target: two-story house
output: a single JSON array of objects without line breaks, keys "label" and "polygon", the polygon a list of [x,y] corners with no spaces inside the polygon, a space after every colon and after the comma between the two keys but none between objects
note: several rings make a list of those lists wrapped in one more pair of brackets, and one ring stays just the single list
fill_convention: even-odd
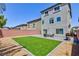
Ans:
[{"label": "two-story house", "polygon": [[40,18],[27,22],[27,30],[40,30],[41,32],[41,18]]},{"label": "two-story house", "polygon": [[58,39],[62,39],[65,38],[66,33],[70,32],[71,26],[71,20],[72,16],[71,11],[71,5],[68,3],[60,3],[56,4],[42,11],[41,12],[41,22],[42,28],[41,29],[43,37],[45,35],[53,35],[51,34],[55,35],[53,37]]}]

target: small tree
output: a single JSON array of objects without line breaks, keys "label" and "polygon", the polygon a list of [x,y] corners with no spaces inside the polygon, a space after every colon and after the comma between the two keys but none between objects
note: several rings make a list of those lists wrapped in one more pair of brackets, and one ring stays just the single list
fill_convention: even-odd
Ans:
[{"label": "small tree", "polygon": [[0,28],[4,28],[3,27],[6,23],[7,19],[4,18],[4,15],[0,15]]}]

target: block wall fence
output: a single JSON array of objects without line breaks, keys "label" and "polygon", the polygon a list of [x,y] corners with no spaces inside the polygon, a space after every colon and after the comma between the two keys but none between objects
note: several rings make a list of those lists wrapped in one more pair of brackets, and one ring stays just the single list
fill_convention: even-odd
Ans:
[{"label": "block wall fence", "polygon": [[11,29],[12,30],[6,29],[0,29],[0,37],[8,37],[15,36],[28,35],[37,35],[41,34],[41,31],[39,30],[23,30]]}]

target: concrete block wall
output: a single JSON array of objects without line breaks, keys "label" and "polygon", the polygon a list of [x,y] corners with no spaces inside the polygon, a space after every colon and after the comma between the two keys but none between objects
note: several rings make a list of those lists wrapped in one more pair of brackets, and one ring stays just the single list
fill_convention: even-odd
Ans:
[{"label": "concrete block wall", "polygon": [[10,29],[12,30],[6,29],[0,29],[0,37],[8,37],[15,36],[28,35],[36,35],[40,34],[40,30],[18,30]]}]

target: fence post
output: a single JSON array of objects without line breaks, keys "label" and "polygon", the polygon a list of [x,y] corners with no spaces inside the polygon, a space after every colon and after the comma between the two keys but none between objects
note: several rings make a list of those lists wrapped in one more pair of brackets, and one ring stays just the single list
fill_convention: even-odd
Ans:
[{"label": "fence post", "polygon": [[3,36],[1,28],[0,31],[0,38],[4,37]]}]

